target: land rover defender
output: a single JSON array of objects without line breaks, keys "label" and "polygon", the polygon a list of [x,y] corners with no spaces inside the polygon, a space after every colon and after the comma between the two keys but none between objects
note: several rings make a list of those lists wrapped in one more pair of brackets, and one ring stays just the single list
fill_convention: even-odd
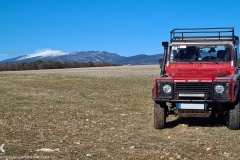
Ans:
[{"label": "land rover defender", "polygon": [[170,33],[170,44],[167,42],[162,42],[164,49],[163,57],[160,63],[161,70],[159,77],[155,78],[153,87],[152,96],[154,103],[154,127],[157,129],[162,129],[166,127],[166,119],[170,113],[175,114],[180,117],[203,117],[208,118],[213,116],[222,115],[226,116],[226,126],[230,129],[237,130],[240,126],[240,83],[239,52],[239,37],[235,35],[233,27],[227,27],[223,28],[181,28],[173,29]]}]

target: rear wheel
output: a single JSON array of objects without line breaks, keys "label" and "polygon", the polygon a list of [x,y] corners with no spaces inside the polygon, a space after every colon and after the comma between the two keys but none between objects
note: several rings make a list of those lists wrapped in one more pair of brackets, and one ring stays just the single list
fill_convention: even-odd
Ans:
[{"label": "rear wheel", "polygon": [[235,130],[239,129],[240,125],[240,105],[238,101],[237,103],[234,107],[234,108],[229,111],[227,119],[227,127],[230,129]]},{"label": "rear wheel", "polygon": [[154,106],[154,125],[155,129],[161,129],[165,128],[166,122],[166,105],[162,104],[159,104],[155,103]]}]

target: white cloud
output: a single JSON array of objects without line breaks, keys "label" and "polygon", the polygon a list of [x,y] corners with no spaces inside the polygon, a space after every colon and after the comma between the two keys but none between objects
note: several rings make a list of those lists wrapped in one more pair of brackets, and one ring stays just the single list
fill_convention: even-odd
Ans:
[{"label": "white cloud", "polygon": [[69,53],[66,53],[60,50],[42,49],[44,50],[39,50],[35,51],[35,53],[27,55],[16,60],[21,60],[30,58],[39,57],[52,57],[61,56]]}]

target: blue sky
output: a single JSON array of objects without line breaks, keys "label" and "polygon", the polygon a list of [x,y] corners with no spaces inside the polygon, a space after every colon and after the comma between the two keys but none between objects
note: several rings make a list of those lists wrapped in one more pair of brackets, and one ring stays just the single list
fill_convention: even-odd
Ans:
[{"label": "blue sky", "polygon": [[236,34],[240,35],[240,19],[239,4],[238,0],[195,0],[133,0],[0,0],[0,60],[33,53],[45,49],[60,50],[64,52],[83,51],[105,51],[115,53],[124,56],[130,56],[138,54],[153,54],[162,53],[163,49],[160,42],[169,40],[170,36],[169,32],[174,28],[189,27],[235,27]]}]

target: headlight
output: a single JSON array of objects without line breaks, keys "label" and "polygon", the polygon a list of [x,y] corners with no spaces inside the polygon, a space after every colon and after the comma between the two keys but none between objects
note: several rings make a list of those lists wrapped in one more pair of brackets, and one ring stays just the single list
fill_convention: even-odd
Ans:
[{"label": "headlight", "polygon": [[164,81],[157,81],[156,88],[156,93],[157,97],[162,98],[172,98],[174,89],[173,87],[173,83],[172,82]]},{"label": "headlight", "polygon": [[228,82],[216,82],[214,85],[214,98],[220,99],[218,98],[223,99],[224,97],[224,99],[228,98],[227,99],[231,98],[231,84]]},{"label": "headlight", "polygon": [[216,85],[214,89],[215,89],[215,92],[219,94],[223,93],[224,89],[224,86],[222,85]]},{"label": "headlight", "polygon": [[172,87],[170,85],[166,84],[163,86],[163,89],[164,93],[171,93],[172,89]]}]

